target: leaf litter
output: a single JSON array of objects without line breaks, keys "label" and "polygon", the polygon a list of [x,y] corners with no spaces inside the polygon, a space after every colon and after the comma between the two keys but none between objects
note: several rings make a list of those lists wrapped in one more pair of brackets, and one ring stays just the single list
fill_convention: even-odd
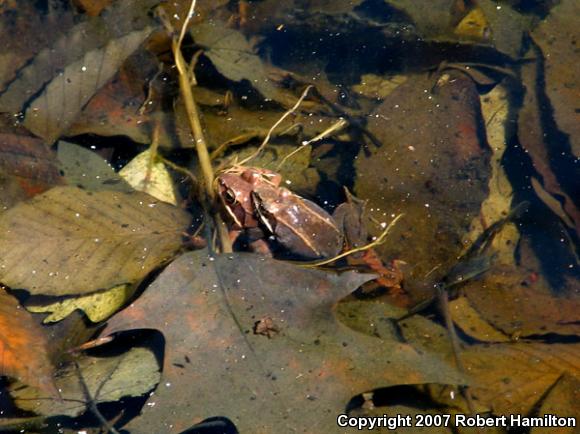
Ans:
[{"label": "leaf litter", "polygon": [[[2,315],[28,337],[20,351],[35,363],[36,378],[8,364],[10,404],[29,411],[30,419],[4,418],[1,426],[34,426],[42,413],[55,425],[89,411],[104,429],[115,429],[99,409],[123,396],[141,396],[142,414],[124,423],[131,432],[182,430],[210,416],[228,416],[242,432],[272,432],[291,421],[300,429],[328,432],[353,397],[362,393],[364,404],[350,415],[401,412],[413,414],[471,412],[544,414],[572,412],[578,373],[576,308],[578,217],[573,170],[577,139],[573,109],[573,0],[547,5],[450,2],[302,2],[265,0],[261,2],[200,2],[194,14],[186,1],[151,9],[157,2],[113,2],[99,14],[77,1],[77,11],[64,6],[50,10],[47,26],[71,30],[64,36],[55,34],[33,47],[1,35],[15,52],[0,56],[0,84],[0,110],[7,115],[0,124],[2,177],[0,228],[0,282],[10,287]],[[301,144],[309,145],[281,167],[286,187],[331,210],[343,200],[344,185],[369,203],[368,230],[376,235],[397,212],[407,212],[379,252],[380,266],[397,262],[405,297],[419,304],[409,311],[398,308],[386,287],[367,294],[356,287],[375,276],[310,269],[253,254],[208,254],[205,250],[176,257],[186,247],[205,245],[227,252],[226,233],[219,234],[220,218],[203,196],[213,196],[211,171],[242,160],[269,136],[267,150],[251,164],[277,169],[282,157]],[[127,348],[123,333],[112,341],[109,357],[92,357],[91,343],[75,337],[91,334],[90,322],[102,320],[127,303],[131,305],[110,320],[104,334],[153,327],[166,339],[161,368],[148,348]],[[152,179],[152,164],[163,161],[171,171],[163,174],[164,191],[180,191],[184,200],[175,207],[133,190],[114,169],[125,166],[141,184]],[[446,330],[431,303],[435,286],[451,299]],[[35,390],[35,381],[53,382],[52,358],[60,361],[55,379],[65,400],[48,399],[50,389]],[[318,87],[276,130],[271,128],[311,82]],[[43,306],[57,322],[49,328],[18,306]],[[20,18],[7,26],[22,39],[30,9],[20,8]],[[87,82],[82,67],[88,62],[107,73]],[[511,218],[512,210],[524,200],[531,203],[528,211]],[[199,143],[206,143],[214,161],[204,163]],[[428,409],[407,398],[418,394],[430,402]],[[205,213],[203,222],[192,235],[188,224]],[[16,335],[3,333],[2,345],[13,345]],[[61,353],[80,343],[87,353]],[[60,344],[47,349],[46,330]],[[189,65],[175,69],[178,51]],[[153,15],[173,32],[159,31]],[[465,256],[473,242],[477,261]],[[27,137],[26,127],[47,142]],[[188,100],[183,83],[195,85]],[[464,332],[450,342],[454,326]],[[59,144],[58,155],[50,144],[65,137]],[[124,412],[125,400],[112,405]],[[154,273],[177,257],[159,276]]]}]

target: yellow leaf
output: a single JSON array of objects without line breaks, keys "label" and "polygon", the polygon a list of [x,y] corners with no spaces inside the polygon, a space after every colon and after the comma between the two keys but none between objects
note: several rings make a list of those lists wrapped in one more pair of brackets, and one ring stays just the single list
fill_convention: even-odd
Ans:
[{"label": "yellow leaf", "polygon": [[126,300],[129,285],[120,285],[103,292],[95,293],[73,298],[69,298],[47,305],[26,305],[27,310],[34,313],[51,313],[44,319],[44,323],[52,323],[60,321],[65,318],[77,309],[84,311],[87,316],[92,322],[97,323],[102,321],[108,318],[122,306]]},{"label": "yellow leaf", "polygon": [[491,31],[488,21],[483,12],[480,8],[474,8],[459,22],[454,31],[456,35],[472,39],[483,40],[489,40]]},{"label": "yellow leaf", "polygon": [[160,161],[155,161],[151,162],[151,153],[149,149],[138,155],[125,166],[119,173],[135,190],[144,192],[164,202],[176,205],[177,201],[172,179],[165,165]]}]

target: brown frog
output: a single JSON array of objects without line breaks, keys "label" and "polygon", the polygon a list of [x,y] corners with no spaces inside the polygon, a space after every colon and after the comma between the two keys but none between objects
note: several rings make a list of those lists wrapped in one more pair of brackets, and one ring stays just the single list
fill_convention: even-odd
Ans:
[{"label": "brown frog", "polygon": [[234,230],[252,230],[260,228],[267,237],[271,237],[291,254],[306,259],[330,258],[341,252],[343,245],[343,234],[331,215],[314,203],[295,194],[280,185],[281,177],[277,173],[264,169],[235,167],[217,176],[218,193],[226,211],[232,219]]}]

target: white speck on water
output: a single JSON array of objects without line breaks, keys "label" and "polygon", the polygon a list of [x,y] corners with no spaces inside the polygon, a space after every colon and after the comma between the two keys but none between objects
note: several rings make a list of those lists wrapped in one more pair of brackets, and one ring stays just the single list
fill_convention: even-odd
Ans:
[{"label": "white speck on water", "polygon": [[83,72],[87,71],[87,67],[83,65],[81,68],[82,73]]},{"label": "white speck on water", "polygon": [[80,217],[80,213],[75,213],[75,217],[78,217],[76,218]]}]

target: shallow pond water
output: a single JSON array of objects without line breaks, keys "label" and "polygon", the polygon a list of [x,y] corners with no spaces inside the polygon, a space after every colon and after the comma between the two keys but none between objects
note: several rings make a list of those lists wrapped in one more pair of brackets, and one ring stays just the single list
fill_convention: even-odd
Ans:
[{"label": "shallow pond water", "polygon": [[469,422],[485,424],[485,433],[537,432],[532,425],[574,433],[580,367],[578,269],[580,218],[578,86],[577,1],[514,0],[196,1],[88,1],[7,2],[0,7],[0,199],[0,388],[0,430],[27,432],[225,433],[242,432],[348,432],[362,426],[381,432],[467,432]]}]

